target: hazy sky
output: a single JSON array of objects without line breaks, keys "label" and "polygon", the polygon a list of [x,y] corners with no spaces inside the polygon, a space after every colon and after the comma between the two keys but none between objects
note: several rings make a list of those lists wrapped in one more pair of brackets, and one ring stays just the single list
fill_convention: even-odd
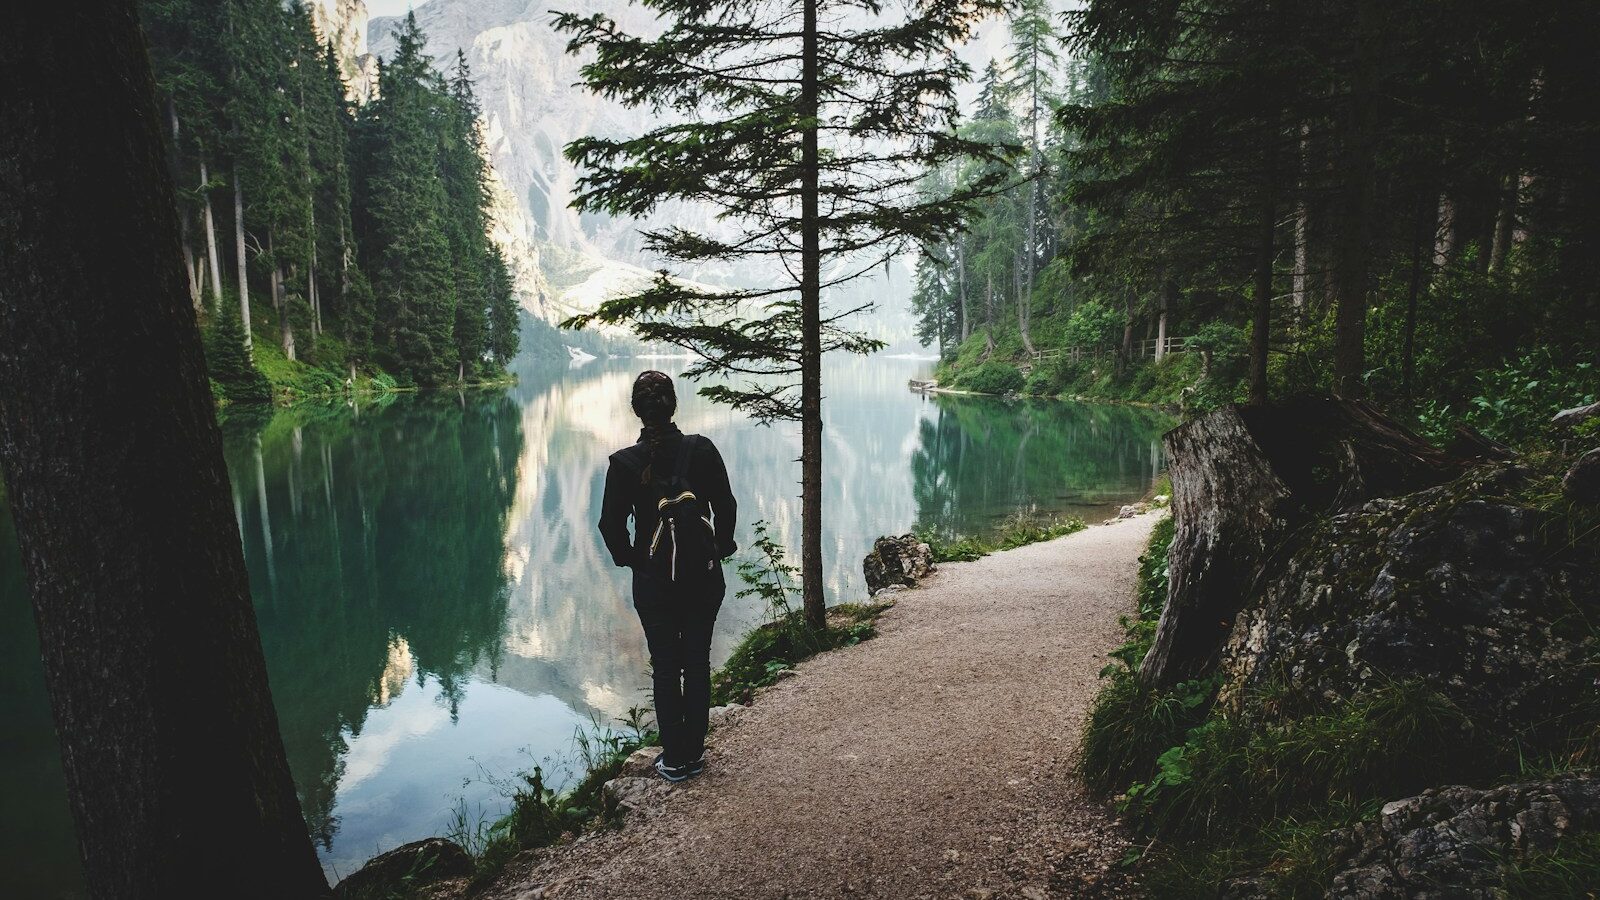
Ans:
[{"label": "hazy sky", "polygon": [[368,11],[370,17],[403,15],[410,9],[422,6],[427,0],[365,0]]}]

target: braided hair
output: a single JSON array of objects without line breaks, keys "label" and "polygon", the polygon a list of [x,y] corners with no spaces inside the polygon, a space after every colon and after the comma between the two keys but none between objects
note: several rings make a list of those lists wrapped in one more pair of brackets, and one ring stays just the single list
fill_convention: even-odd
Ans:
[{"label": "braided hair", "polygon": [[633,384],[631,401],[632,409],[644,423],[640,440],[649,447],[650,459],[641,474],[641,483],[648,484],[654,477],[654,469],[661,450],[679,431],[671,422],[676,409],[677,400],[673,380],[664,372],[648,370],[639,375]]}]

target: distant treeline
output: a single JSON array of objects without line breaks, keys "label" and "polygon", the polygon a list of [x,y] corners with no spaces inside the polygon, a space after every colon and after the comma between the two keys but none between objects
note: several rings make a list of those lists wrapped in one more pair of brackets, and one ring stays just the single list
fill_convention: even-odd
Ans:
[{"label": "distant treeline", "polygon": [[401,382],[425,385],[484,377],[501,371],[518,349],[518,309],[505,259],[489,236],[489,183],[473,82],[462,54],[448,74],[433,69],[414,18],[407,16],[392,57],[381,63],[370,101],[353,103],[330,35],[320,34],[306,5],[275,0],[143,0],[141,14],[168,119],[169,149],[184,237],[184,260],[195,305],[210,322],[211,375],[233,394],[254,398],[264,384],[253,363],[253,335],[268,334],[284,358],[351,375],[385,371]]}]

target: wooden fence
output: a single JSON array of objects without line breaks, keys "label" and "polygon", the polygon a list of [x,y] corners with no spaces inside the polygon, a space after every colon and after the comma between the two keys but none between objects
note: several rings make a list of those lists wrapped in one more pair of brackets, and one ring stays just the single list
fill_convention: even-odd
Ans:
[{"label": "wooden fence", "polygon": [[[1098,359],[1103,356],[1115,356],[1121,345],[1087,348],[1076,346],[1065,348],[1054,348],[1034,351],[1030,356],[1031,361],[1036,362],[1063,357],[1074,363],[1087,359]],[[1157,346],[1161,339],[1147,339],[1133,343],[1133,354],[1135,358],[1151,358],[1156,355]],[[1191,338],[1169,336],[1165,340],[1165,345],[1161,355],[1186,352]]]}]

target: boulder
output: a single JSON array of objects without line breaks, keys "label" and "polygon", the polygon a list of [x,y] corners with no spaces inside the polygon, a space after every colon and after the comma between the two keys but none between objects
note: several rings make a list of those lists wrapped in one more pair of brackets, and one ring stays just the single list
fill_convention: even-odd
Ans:
[{"label": "boulder", "polygon": [[1564,429],[1571,429],[1589,420],[1600,416],[1600,401],[1589,404],[1562,410],[1554,415],[1551,421],[1554,426]]},{"label": "boulder", "polygon": [[881,537],[875,541],[873,549],[863,560],[863,570],[869,593],[874,593],[890,584],[899,584],[911,587],[936,569],[931,547],[911,534]]},{"label": "boulder", "polygon": [[1480,720],[1501,722],[1511,731],[1554,720],[1593,690],[1589,666],[1597,639],[1572,610],[1600,606],[1600,572],[1551,525],[1551,513],[1521,505],[1515,497],[1528,475],[1516,467],[1497,463],[1446,485],[1405,497],[1376,499],[1357,510],[1337,514],[1312,529],[1283,563],[1264,573],[1249,604],[1237,616],[1221,656],[1222,708],[1235,712],[1284,714],[1355,696],[1364,689],[1392,680],[1419,680]]},{"label": "boulder", "polygon": [[729,722],[740,712],[748,708],[744,705],[737,703],[731,703],[724,705],[712,707],[709,713],[709,722],[712,727],[720,726]]},{"label": "boulder", "polygon": [[451,841],[435,837],[406,844],[375,857],[354,873],[340,881],[335,888],[335,894],[342,900],[376,900],[404,894],[418,887],[450,878],[472,876],[474,869],[473,860],[463,848]]},{"label": "boulder", "polygon": [[1588,505],[1600,505],[1600,446],[1582,455],[1570,468],[1563,478],[1562,486],[1564,495],[1573,502]]},{"label": "boulder", "polygon": [[1553,850],[1560,839],[1569,835],[1600,831],[1600,779],[1593,775],[1573,775],[1554,780],[1517,783],[1487,790],[1459,786],[1443,787],[1385,805],[1377,819],[1329,835],[1337,859],[1329,896],[1365,900],[1469,900],[1507,897],[1504,880],[1508,867]]}]

